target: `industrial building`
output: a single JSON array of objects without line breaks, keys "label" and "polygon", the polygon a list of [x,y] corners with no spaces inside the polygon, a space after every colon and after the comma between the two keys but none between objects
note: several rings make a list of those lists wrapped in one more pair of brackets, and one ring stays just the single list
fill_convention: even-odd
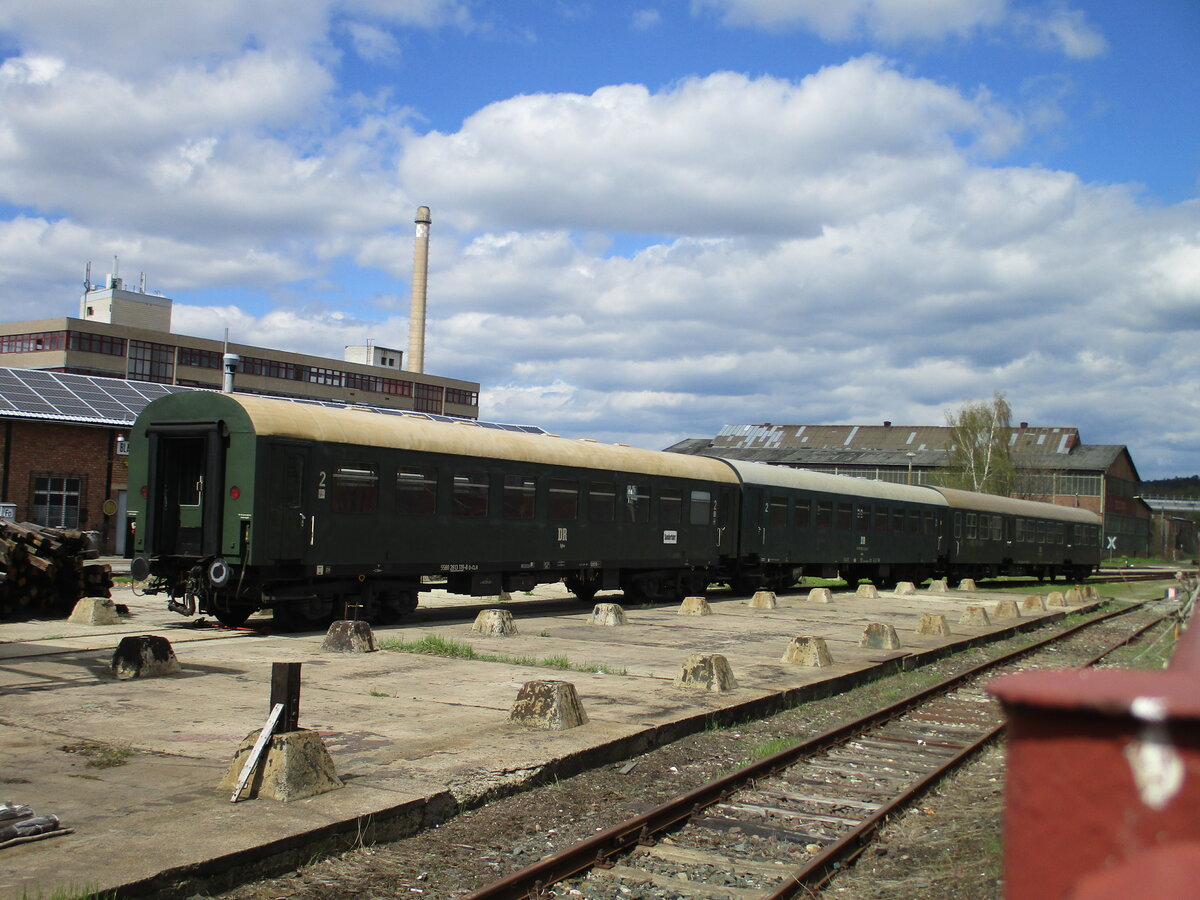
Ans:
[{"label": "industrial building", "polygon": [[414,414],[478,419],[479,383],[404,370],[401,351],[372,344],[348,347],[342,360],[176,334],[171,331],[171,299],[139,290],[127,290],[119,278],[109,275],[103,288],[85,284],[79,316],[0,324],[0,516],[94,532],[101,551],[120,554],[125,550],[127,430],[144,405],[167,391],[223,387],[223,359],[228,353],[239,358],[232,388],[238,392],[410,411]]},{"label": "industrial building", "polygon": [[[686,439],[666,449],[675,452],[740,459],[898,483],[925,484],[934,482],[950,463],[952,431],[948,426],[907,426],[885,421],[882,425],[726,425],[714,438]],[[1082,443],[1077,427],[1035,427],[1024,421],[1011,430],[1010,451],[1017,473],[1013,496],[1087,509],[1105,517],[1105,555],[1146,556],[1151,553],[1151,510],[1139,497],[1141,480],[1125,445],[1089,445]]]}]

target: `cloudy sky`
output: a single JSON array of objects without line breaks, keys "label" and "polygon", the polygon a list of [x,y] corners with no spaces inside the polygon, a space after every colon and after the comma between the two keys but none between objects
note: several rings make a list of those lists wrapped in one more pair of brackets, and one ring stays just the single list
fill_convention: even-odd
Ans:
[{"label": "cloudy sky", "polygon": [[76,314],[86,261],[99,279],[118,255],[121,275],[175,298],[174,330],[333,356],[351,342],[406,348],[414,213],[419,204],[433,209],[426,371],[481,382],[483,416],[656,448],[736,422],[942,424],[947,410],[1003,391],[1019,421],[1078,426],[1089,443],[1128,443],[1144,478],[1200,473],[1200,4],[1186,0],[684,0],[627,4],[594,0],[89,0],[7,0],[0,9],[0,287],[5,321]]}]

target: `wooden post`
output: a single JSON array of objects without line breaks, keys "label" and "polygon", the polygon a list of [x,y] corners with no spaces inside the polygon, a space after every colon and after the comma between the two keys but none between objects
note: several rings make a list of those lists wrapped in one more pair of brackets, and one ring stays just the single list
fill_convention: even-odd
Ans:
[{"label": "wooden post", "polygon": [[282,703],[283,710],[274,733],[294,732],[298,730],[301,663],[272,663],[272,670],[270,708]]}]

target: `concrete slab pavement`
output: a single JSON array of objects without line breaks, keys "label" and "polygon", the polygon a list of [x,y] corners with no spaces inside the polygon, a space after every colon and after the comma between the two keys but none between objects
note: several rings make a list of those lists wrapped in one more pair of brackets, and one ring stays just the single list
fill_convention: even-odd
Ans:
[{"label": "concrete slab pavement", "polygon": [[[555,584],[510,604],[520,632],[509,638],[473,634],[469,622],[436,616],[445,606],[475,602],[434,591],[422,595],[422,609],[402,625],[375,630],[380,641],[438,636],[508,661],[456,660],[389,651],[367,654],[322,653],[323,633],[272,635],[198,627],[164,609],[164,600],[115,591],[132,614],[116,626],[84,626],[55,621],[0,624],[0,758],[5,760],[0,799],[27,802],[40,814],[57,814],[73,834],[0,850],[0,896],[38,896],[62,887],[190,894],[189,879],[226,873],[230,883],[355,842],[399,837],[448,816],[454,808],[554,771],[566,775],[589,764],[620,758],[693,729],[706,716],[737,707],[746,709],[872,669],[881,663],[1029,623],[1033,616],[980,628],[950,627],[956,634],[942,638],[914,634],[921,613],[944,612],[952,624],[967,601],[962,595],[925,593],[864,599],[840,592],[832,604],[809,603],[804,594],[782,595],[777,610],[752,610],[740,599],[710,598],[714,616],[679,617],[674,607],[629,608],[629,625],[617,628],[587,625],[591,604],[555,612],[539,601],[569,596]],[[289,804],[257,799],[234,804],[216,788],[239,742],[266,718],[272,662],[303,662],[300,725],[321,732],[346,788]],[[574,682],[590,722],[568,732],[535,731],[508,722],[508,712],[521,684],[542,678]],[[150,633],[169,638],[183,670],[177,676],[118,682],[106,669],[113,649],[124,635]],[[740,686],[735,692],[711,694],[675,687],[672,681],[690,652],[726,654]],[[800,634],[824,637],[834,661],[830,667],[808,669],[779,661],[790,639]],[[857,644],[869,621],[893,624],[902,637],[899,651],[865,650]],[[122,765],[90,768],[79,746],[91,743],[130,749]],[[567,672],[528,663],[556,655],[588,670]]]}]

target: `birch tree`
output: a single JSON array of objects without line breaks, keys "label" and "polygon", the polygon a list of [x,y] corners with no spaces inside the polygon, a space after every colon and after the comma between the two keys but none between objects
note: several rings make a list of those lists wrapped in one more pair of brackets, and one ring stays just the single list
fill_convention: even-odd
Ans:
[{"label": "birch tree", "polygon": [[951,430],[951,444],[948,470],[943,480],[945,484],[969,490],[1006,496],[1011,493],[1015,478],[1015,469],[1010,451],[1011,427],[1011,409],[1003,394],[997,392],[991,401],[964,405],[957,413],[947,412],[947,423]]}]

